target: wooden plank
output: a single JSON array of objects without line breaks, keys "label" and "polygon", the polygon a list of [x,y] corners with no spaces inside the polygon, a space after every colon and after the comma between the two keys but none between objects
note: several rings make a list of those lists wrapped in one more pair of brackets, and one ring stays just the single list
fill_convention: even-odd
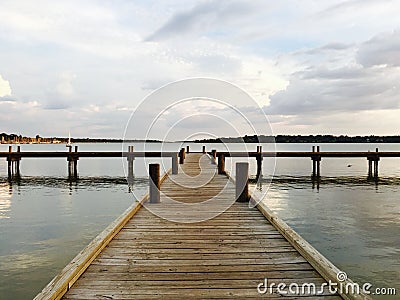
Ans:
[{"label": "wooden plank", "polygon": [[225,272],[248,272],[249,276],[253,272],[287,271],[288,270],[315,270],[308,262],[303,262],[299,263],[292,262],[277,264],[263,264],[229,265],[201,266],[203,265],[175,265],[171,266],[155,265],[143,266],[130,264],[120,265],[111,265],[93,264],[89,267],[88,271],[99,274],[106,272],[115,272],[138,273],[156,272],[161,273],[171,273],[194,272],[212,273]]},{"label": "wooden plank", "polygon": [[320,274],[313,270],[297,270],[275,271],[270,271],[258,272],[254,271],[250,272],[237,271],[223,272],[173,272],[145,272],[147,273],[139,272],[130,272],[114,270],[115,271],[104,270],[100,273],[94,272],[87,272],[83,274],[81,278],[84,278],[90,280],[107,280],[111,281],[128,280],[126,281],[135,280],[186,280],[190,277],[190,280],[206,280],[219,279],[223,280],[248,278],[249,274],[254,278],[265,278],[277,280],[275,279],[293,279],[297,278],[308,279],[321,278]]}]

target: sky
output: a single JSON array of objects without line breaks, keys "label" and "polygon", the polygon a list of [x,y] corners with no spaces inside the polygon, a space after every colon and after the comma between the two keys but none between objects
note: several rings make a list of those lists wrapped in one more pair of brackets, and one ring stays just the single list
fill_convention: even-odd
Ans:
[{"label": "sky", "polygon": [[[147,96],[166,84],[187,78],[206,77],[229,82],[247,92],[268,116],[271,128],[259,133],[289,134],[400,135],[400,0],[329,0],[276,1],[254,0],[205,0],[139,1],[117,0],[108,1],[0,0],[0,132],[14,133],[30,136],[67,136],[70,130],[73,137],[98,137],[121,138],[131,115]],[[200,132],[204,123],[209,127],[219,127],[211,118],[205,122],[197,115],[192,124]],[[197,109],[194,104],[191,112],[186,106],[183,112],[196,115]],[[129,137],[139,136],[140,129],[132,129]],[[181,138],[178,126],[173,138]],[[251,109],[243,100],[242,109]],[[220,136],[228,134],[221,126]],[[149,104],[148,111],[156,109]]]}]

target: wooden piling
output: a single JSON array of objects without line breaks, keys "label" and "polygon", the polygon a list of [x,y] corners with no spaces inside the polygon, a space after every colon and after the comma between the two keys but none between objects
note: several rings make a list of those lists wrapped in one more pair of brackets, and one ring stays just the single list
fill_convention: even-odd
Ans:
[{"label": "wooden piling", "polygon": [[373,165],[373,159],[370,157],[367,158],[368,162],[368,178],[372,178],[372,177],[373,171],[372,173]]},{"label": "wooden piling", "polygon": [[[313,154],[311,158],[312,160],[312,177],[320,177],[320,169],[321,155],[315,154]],[[312,148],[312,152],[314,153],[318,153],[320,152],[320,146],[315,147],[314,145]],[[315,150],[316,148],[316,152],[315,151]]]},{"label": "wooden piling", "polygon": [[222,153],[221,155],[218,155],[218,174],[226,174],[225,169],[225,157]]},{"label": "wooden piling", "polygon": [[[316,177],[316,159],[315,161],[314,156],[312,156],[312,177]],[[312,151],[314,154],[315,150],[315,146],[312,146]]]},{"label": "wooden piling", "polygon": [[185,149],[183,148],[182,147],[179,153],[179,164],[184,164],[185,153]]},{"label": "wooden piling", "polygon": [[[73,174],[74,178],[77,178],[78,176],[78,171],[77,169],[78,165],[77,167],[78,159],[79,159],[78,156],[75,156],[73,162]],[[78,153],[78,146],[75,146],[75,153]]]},{"label": "wooden piling", "polygon": [[178,175],[178,154],[176,153],[172,155],[172,174],[176,175],[177,173]]},{"label": "wooden piling", "polygon": [[160,165],[158,164],[150,164],[149,167],[149,195],[150,203],[160,203]]},{"label": "wooden piling", "polygon": [[[379,161],[380,159],[378,154],[376,154],[374,162],[374,177],[376,180],[379,176]],[[379,151],[378,147],[377,149],[376,147],[376,153],[380,152]]]},{"label": "wooden piling", "polygon": [[186,152],[189,153],[190,153],[190,148],[188,144],[186,147]]},{"label": "wooden piling", "polygon": [[246,162],[239,162],[237,163],[236,164],[236,189],[235,187],[236,193],[236,201],[239,202],[245,202],[249,201],[248,184],[248,174],[249,164]]},{"label": "wooden piling", "polygon": [[134,176],[134,171],[133,164],[135,159],[133,155],[134,150],[134,146],[128,146],[128,153],[127,157],[128,165],[128,178],[133,178]]},{"label": "wooden piling", "polygon": [[8,178],[11,178],[12,176],[12,146],[9,146],[8,151],[8,155],[7,159],[8,165]]},{"label": "wooden piling", "polygon": [[215,164],[217,157],[217,151],[214,149],[211,151],[214,162]]},{"label": "wooden piling", "polygon": [[202,153],[205,154],[206,152],[206,147],[204,144],[202,148]]},{"label": "wooden piling", "polygon": [[[17,156],[15,163],[15,172],[17,175],[18,176],[20,175],[19,170],[19,164],[21,160],[21,156]],[[17,153],[21,153],[21,146],[18,146],[17,149]]]},{"label": "wooden piling", "polygon": [[257,154],[256,158],[257,164],[257,173],[256,177],[257,181],[261,176],[262,178],[262,159],[263,161],[262,152],[262,146],[257,146]]},{"label": "wooden piling", "polygon": [[69,153],[67,157],[68,165],[68,176],[70,180],[74,180],[77,179],[78,175],[77,165],[78,163],[79,158],[78,153],[78,146],[75,146],[75,152],[72,152],[72,146],[69,146]]}]

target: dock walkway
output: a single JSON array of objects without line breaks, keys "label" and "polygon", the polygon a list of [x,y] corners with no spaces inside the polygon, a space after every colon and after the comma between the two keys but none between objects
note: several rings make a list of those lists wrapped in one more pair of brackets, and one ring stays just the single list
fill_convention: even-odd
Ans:
[{"label": "dock walkway", "polygon": [[[228,176],[218,175],[216,165],[211,162],[208,155],[194,153],[186,154],[185,163],[180,166],[179,174],[168,176],[161,186],[161,202],[157,204],[148,204],[138,210],[104,248],[72,286],[68,288],[62,299],[150,299],[154,298],[177,299],[190,299],[194,298],[219,299],[235,297],[245,299],[261,297],[257,290],[257,286],[267,278],[269,283],[303,284],[311,283],[318,287],[327,281],[315,269],[257,208],[250,209],[248,203],[234,202],[235,194],[235,185]],[[314,298],[342,299],[338,294],[331,295],[326,287],[323,294],[307,298]],[[35,299],[45,299],[50,289],[58,284],[54,281]],[[262,297],[282,298],[275,287]],[[191,183],[198,182],[201,187],[181,187],[184,182]],[[200,218],[194,223],[182,223],[188,218]],[[213,218],[203,221],[208,213],[219,214]],[[214,197],[207,205],[199,203]],[[234,203],[225,211],[228,203]]]}]

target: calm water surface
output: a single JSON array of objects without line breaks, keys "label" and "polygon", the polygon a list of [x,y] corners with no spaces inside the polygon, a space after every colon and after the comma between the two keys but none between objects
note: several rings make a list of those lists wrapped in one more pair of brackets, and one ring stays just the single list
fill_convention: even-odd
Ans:
[{"label": "calm water surface", "polygon": [[[70,183],[66,178],[67,168],[65,159],[23,159],[21,163],[22,179],[11,184],[6,180],[6,160],[0,160],[0,299],[31,299],[88,243],[135,200],[129,191],[125,180],[123,166],[126,162],[120,158],[110,159],[80,159],[79,164],[79,181]],[[400,159],[382,158],[380,166],[381,180],[377,183],[366,180],[367,159],[323,159],[321,168],[322,176],[319,186],[310,180],[311,160],[282,158],[276,160],[275,177],[265,200],[271,208],[322,253],[340,268],[347,272],[352,279],[361,283],[370,282],[377,287],[396,287],[400,293]],[[361,151],[374,150],[377,145],[383,151],[400,151],[400,145],[394,144],[321,144],[323,151]],[[141,195],[147,190],[146,165],[137,161],[135,165],[135,178],[134,189]],[[80,151],[94,150],[117,151],[122,149],[121,144],[81,144]],[[22,145],[22,151],[65,151],[65,145]],[[310,151],[311,144],[277,144],[277,150],[288,151]],[[263,173],[266,178],[273,173],[275,165],[273,159],[264,159]],[[181,148],[180,144],[167,144],[163,150],[175,150]],[[159,150],[160,144],[147,144],[146,151]],[[208,149],[214,148],[224,150],[220,145],[207,145]],[[250,172],[255,174],[255,162],[251,161]],[[141,151],[145,146],[137,143],[134,148]],[[231,149],[244,150],[238,145],[231,145]],[[8,146],[0,144],[0,151],[6,151]],[[232,161],[227,160],[227,170],[233,166]],[[166,169],[170,168],[168,160],[163,160]],[[248,146],[251,151],[255,150],[256,144]],[[271,149],[271,145],[263,145],[264,150]],[[202,145],[194,145],[191,147],[200,150]],[[161,160],[153,159],[145,163],[156,162]]]}]

